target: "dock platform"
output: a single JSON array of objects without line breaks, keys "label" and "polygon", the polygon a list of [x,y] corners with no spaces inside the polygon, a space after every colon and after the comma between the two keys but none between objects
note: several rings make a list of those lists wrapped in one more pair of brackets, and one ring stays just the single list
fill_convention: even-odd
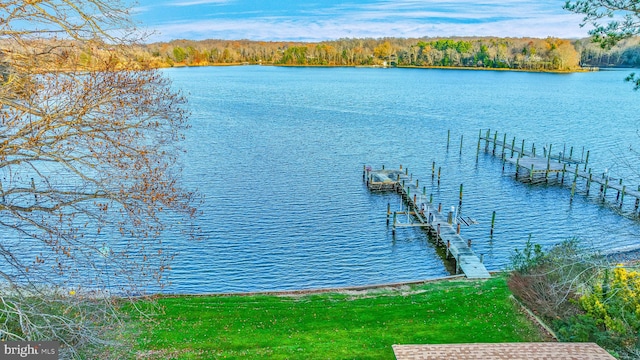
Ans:
[{"label": "dock platform", "polygon": [[[375,170],[365,166],[363,173],[363,178],[366,182],[368,189],[372,191],[394,191],[398,193],[407,207],[407,211],[392,212],[388,206],[387,213],[387,224],[393,216],[392,230],[394,235],[397,227],[420,227],[425,229],[438,246],[446,247],[446,259],[453,259],[456,264],[456,272],[462,272],[469,279],[485,279],[491,277],[481,259],[471,250],[471,241],[463,239],[460,235],[460,222],[451,210],[447,215],[443,214],[441,205],[435,207],[431,202],[426,200],[424,191],[420,192],[418,179],[414,183],[407,173],[406,169],[386,169]],[[409,221],[405,223],[399,222],[399,215],[407,215]]]},{"label": "dock platform", "polygon": [[[609,200],[622,209],[625,198],[634,200],[633,215],[640,217],[638,210],[640,206],[640,186],[632,186],[624,183],[623,179],[615,179],[610,177],[606,170],[600,174],[594,174],[591,168],[588,168],[589,150],[586,154],[586,158],[573,158],[573,147],[570,148],[569,155],[562,152],[552,156],[552,144],[549,148],[543,147],[542,154],[536,154],[535,144],[531,144],[531,150],[525,149],[524,139],[521,146],[516,146],[515,137],[510,144],[506,140],[506,134],[502,134],[503,140],[499,140],[497,131],[491,137],[491,133],[488,129],[485,134],[481,129],[478,141],[478,152],[480,151],[481,141],[485,141],[485,152],[490,152],[494,155],[503,159],[503,163],[507,162],[516,165],[515,177],[518,181],[533,183],[548,183],[551,175],[555,175],[562,186],[566,180],[571,189],[571,200],[573,198],[578,186],[576,181],[585,180],[585,194],[589,195],[593,184],[599,185],[598,195],[604,202],[608,191],[612,190],[616,192],[615,200]],[[501,148],[500,154],[495,153]]]}]

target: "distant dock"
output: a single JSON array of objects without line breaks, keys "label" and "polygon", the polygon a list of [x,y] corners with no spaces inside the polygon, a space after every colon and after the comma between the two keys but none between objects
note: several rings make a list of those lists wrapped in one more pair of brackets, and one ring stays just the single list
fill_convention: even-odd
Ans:
[{"label": "distant dock", "polygon": [[625,184],[623,180],[611,178],[606,170],[602,173],[594,174],[591,168],[588,169],[589,151],[586,152],[586,158],[582,155],[578,158],[573,156],[573,147],[571,147],[568,154],[563,151],[554,156],[552,152],[552,144],[549,148],[543,147],[542,151],[536,149],[535,144],[531,144],[531,150],[525,147],[525,140],[516,145],[515,136],[509,144],[506,134],[501,134],[501,141],[497,131],[492,136],[490,130],[480,130],[477,152],[480,152],[481,144],[484,140],[486,152],[502,159],[503,163],[508,162],[515,165],[515,178],[520,181],[531,183],[548,183],[550,176],[554,175],[562,186],[566,181],[571,189],[571,199],[573,199],[578,186],[577,181],[581,179],[585,181],[585,194],[589,195],[594,184],[598,187],[598,195],[604,202],[608,193],[616,192],[615,200],[608,200],[621,209],[626,199],[631,199],[633,203],[633,213],[637,218],[640,205],[640,186]]},{"label": "distant dock", "polygon": [[[432,199],[428,201],[424,200],[426,196],[424,190],[420,191],[418,179],[414,183],[408,174],[407,169],[403,170],[401,165],[399,169],[383,169],[374,170],[370,167],[365,166],[363,170],[363,179],[370,191],[393,191],[399,194],[407,207],[406,211],[396,211],[392,212],[389,205],[387,209],[387,225],[393,218],[392,231],[395,235],[397,227],[420,227],[425,229],[438,246],[446,247],[446,259],[453,259],[456,264],[456,272],[463,272],[468,279],[481,279],[490,278],[490,275],[479,257],[471,250],[471,241],[463,239],[460,235],[460,222],[452,210],[446,216],[442,212],[442,205],[434,206]],[[401,222],[398,215],[407,215],[408,222]]]}]

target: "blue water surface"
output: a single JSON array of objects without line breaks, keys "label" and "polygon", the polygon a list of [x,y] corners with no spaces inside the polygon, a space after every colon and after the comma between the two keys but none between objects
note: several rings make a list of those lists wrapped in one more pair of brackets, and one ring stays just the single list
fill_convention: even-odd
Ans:
[{"label": "blue water surface", "polygon": [[[478,224],[462,227],[462,235],[473,240],[473,246],[491,271],[506,268],[514,248],[522,248],[528,238],[547,247],[573,237],[600,250],[621,250],[639,246],[640,223],[633,219],[633,198],[624,202],[621,215],[613,193],[608,193],[608,203],[602,204],[594,187],[587,198],[584,183],[578,183],[578,194],[571,203],[569,189],[554,185],[529,185],[513,180],[513,166],[507,165],[503,173],[501,159],[481,151],[476,162],[479,131],[488,129],[517,142],[540,149],[552,145],[553,151],[573,152],[573,157],[584,158],[589,150],[589,165],[596,174],[608,170],[610,178],[623,178],[625,183],[639,185],[637,158],[632,150],[640,149],[638,103],[640,96],[624,80],[625,70],[567,74],[425,69],[323,68],[242,66],[168,69],[163,71],[188,98],[192,116],[186,142],[187,154],[182,160],[184,187],[198,190],[205,198],[197,224],[203,230],[200,242],[176,236],[164,241],[176,254],[166,292],[181,293],[237,292],[321,288],[419,280],[449,275],[423,230],[403,227],[393,237],[385,219],[388,202],[394,211],[402,207],[398,195],[370,193],[362,183],[363,165],[407,168],[433,198],[447,208],[458,203],[460,183],[464,185],[462,215],[478,220]],[[433,162],[442,172],[440,185],[431,180]],[[496,211],[495,233],[489,236],[492,211]]]}]

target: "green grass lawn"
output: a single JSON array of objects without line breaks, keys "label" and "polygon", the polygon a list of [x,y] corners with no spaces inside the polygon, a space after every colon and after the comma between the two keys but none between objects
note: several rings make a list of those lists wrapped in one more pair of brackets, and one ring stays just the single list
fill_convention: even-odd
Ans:
[{"label": "green grass lawn", "polygon": [[544,336],[513,304],[504,278],[498,277],[485,281],[473,281],[459,280],[438,282],[392,290],[386,289],[347,293],[328,293],[300,296],[191,296],[159,298],[158,302],[164,309],[164,313],[155,315],[152,322],[134,322],[132,326],[136,328],[138,352],[141,358],[154,359],[246,359],[259,358],[284,359],[394,359],[392,344],[503,342],[544,341]]}]

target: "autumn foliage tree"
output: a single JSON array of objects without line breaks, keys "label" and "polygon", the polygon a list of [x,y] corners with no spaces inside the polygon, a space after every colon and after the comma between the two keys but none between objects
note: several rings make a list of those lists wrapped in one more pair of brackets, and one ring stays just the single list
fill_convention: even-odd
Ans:
[{"label": "autumn foliage tree", "polygon": [[[119,344],[116,337],[119,321],[117,306],[122,300],[162,286],[163,272],[168,269],[171,255],[162,242],[163,232],[181,220],[189,221],[194,216],[193,195],[180,188],[176,163],[182,152],[179,146],[188,123],[184,98],[171,90],[168,80],[155,70],[145,69],[140,62],[130,63],[129,45],[133,39],[124,37],[133,33],[125,4],[110,0],[70,0],[4,1],[0,2],[0,84],[0,327],[0,340],[56,340],[62,343],[62,357],[114,357],[103,353]],[[85,54],[90,61],[77,62],[78,54]]]},{"label": "autumn foliage tree", "polygon": [[[566,1],[564,8],[570,11],[584,16],[581,26],[589,25],[593,26],[589,33],[595,42],[600,44],[604,49],[610,49],[621,41],[627,39],[640,35],[640,6],[637,0],[619,0],[615,1],[607,0],[579,0],[577,1]],[[640,89],[640,78],[634,72],[628,76],[626,80],[635,83],[635,90]]]}]

